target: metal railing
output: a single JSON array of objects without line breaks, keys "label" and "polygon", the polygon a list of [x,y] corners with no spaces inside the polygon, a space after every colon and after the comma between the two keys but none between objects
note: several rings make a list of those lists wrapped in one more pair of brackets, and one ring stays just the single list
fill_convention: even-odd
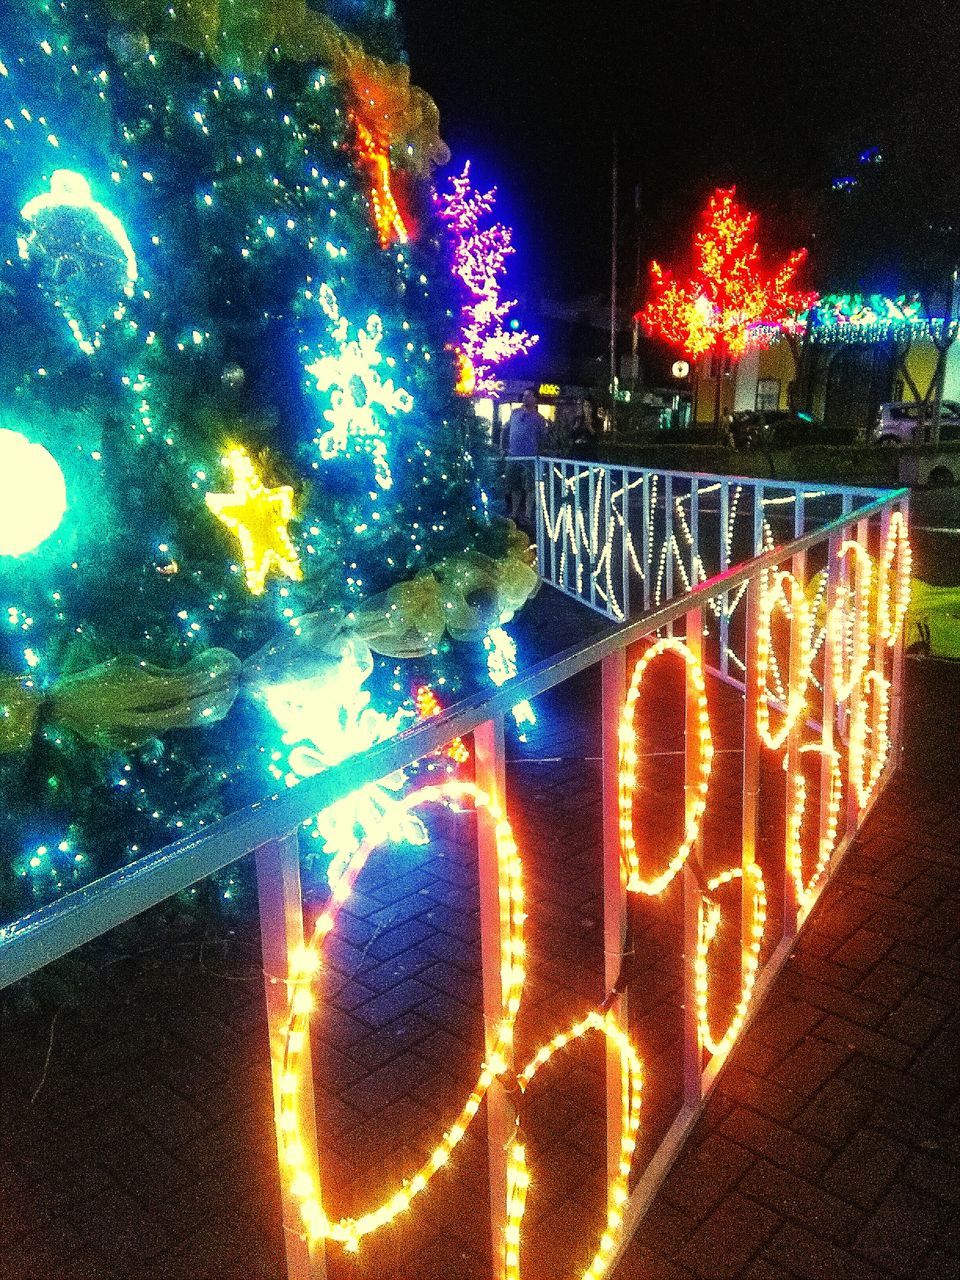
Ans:
[{"label": "metal railing", "polygon": [[[690,1131],[734,1042],[784,961],[830,875],[896,765],[900,742],[904,585],[909,579],[907,492],[829,491],[839,510],[812,532],[803,527],[815,491],[792,485],[791,539],[770,547],[781,513],[765,503],[785,486],[726,478],[682,476],[541,460],[537,535],[544,578],[615,616],[629,614],[634,552],[648,570],[664,545],[663,595],[678,586],[681,547],[670,519],[678,499],[690,499],[685,568],[693,589],[658,603],[657,574],[640,577],[644,616],[531,667],[496,692],[476,695],[359,756],[122,869],[0,930],[0,986],[9,984],[252,852],[256,862],[288,1271],[291,1280],[322,1277],[328,1240],[352,1246],[408,1208],[440,1166],[455,1162],[458,1140],[485,1102],[488,1137],[493,1271],[505,1280],[518,1276],[527,1175],[514,1101],[542,1064],[571,1039],[597,1029],[607,1037],[607,1213],[591,1276],[610,1270]],[[426,1165],[376,1211],[351,1223],[331,1223],[322,1209],[322,1154],[318,1153],[309,1052],[310,983],[322,958],[322,943],[371,848],[357,852],[310,935],[304,925],[297,836],[302,823],[329,805],[471,733],[476,774],[457,794],[476,801],[486,1054],[478,1086]],[[605,1001],[579,1024],[560,1033],[522,1068],[515,1063],[512,1030],[523,989],[522,894],[523,850],[515,848],[507,814],[524,800],[506,793],[504,717],[517,702],[538,696],[595,667],[601,667],[603,867]],[[662,892],[676,879],[682,894],[682,1098],[669,1129],[642,1169],[636,1168],[637,1076],[645,1046],[631,1042],[626,957],[631,903]],[[648,665],[674,654],[685,662],[684,843],[653,877],[636,854],[632,800],[639,761],[633,731],[634,706]],[[706,880],[698,834],[710,800],[710,672],[742,689],[741,858],[719,877]],[[741,994],[732,1024],[719,1040],[709,1026],[710,949],[724,886],[739,880],[742,905]],[[608,540],[576,538],[562,567],[553,478],[566,487],[573,477],[572,530],[589,529],[599,500],[600,522],[613,520],[621,549],[616,605],[608,588]],[[761,772],[773,758],[784,808],[783,843],[772,863],[758,842]],[[732,564],[741,544],[728,534],[731,508],[750,489],[752,506],[746,563]],[[777,938],[764,920],[763,874],[783,885]],[[812,757],[820,782],[815,815],[805,801]],[[719,540],[709,557],[704,539],[714,517]],[[628,649],[645,644],[638,666],[628,672]],[[702,500],[717,494],[715,514]]]},{"label": "metal railing", "polygon": [[[546,581],[619,623],[670,600],[679,588],[685,591],[776,545],[804,535],[885,495],[888,490],[678,472],[545,457],[536,459],[536,534],[539,562]],[[725,631],[740,601],[735,596],[725,601],[718,617]],[[726,671],[731,654],[725,645],[722,657]]]}]

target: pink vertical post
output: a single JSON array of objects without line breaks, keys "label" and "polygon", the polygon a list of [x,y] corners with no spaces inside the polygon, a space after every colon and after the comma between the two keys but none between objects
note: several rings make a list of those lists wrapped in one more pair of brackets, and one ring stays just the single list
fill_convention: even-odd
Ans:
[{"label": "pink vertical post", "polygon": [[[873,666],[882,675],[886,675],[889,667],[891,700],[894,690],[893,680],[895,676],[894,661],[896,654],[896,643],[891,647],[880,634],[879,624],[876,631]],[[873,758],[880,750],[880,732],[882,702],[878,689],[873,688],[870,748],[868,757],[872,771]],[[887,506],[882,509],[880,516],[879,553],[876,559],[879,564],[885,552],[891,529],[893,510],[892,506]],[[890,589],[888,599],[891,615],[895,608],[898,558],[895,554],[890,569]],[[896,739],[891,736],[891,748],[887,761],[888,767],[896,760]],[[892,730],[892,724],[888,724],[888,730]],[[882,781],[878,781],[878,787],[882,786]]]},{"label": "pink vertical post", "polygon": [[836,704],[834,678],[834,642],[831,631],[831,617],[837,606],[840,581],[840,549],[844,539],[842,533],[833,533],[829,539],[827,566],[827,587],[825,599],[826,632],[822,651],[823,655],[821,734],[822,754],[820,772],[819,841],[823,842],[827,837],[830,821],[830,807],[833,779],[832,754],[834,747]]},{"label": "pink vertical post", "polygon": [[[860,810],[849,749],[847,754],[846,789],[846,838],[852,839],[859,827]],[[846,722],[848,743],[853,726],[857,721],[862,698],[861,680],[852,689],[848,700]],[[858,544],[869,551],[869,520],[859,520],[856,525],[855,539]],[[876,601],[876,589],[872,597]]]},{"label": "pink vertical post", "polygon": [[[326,1273],[323,1243],[311,1246],[307,1240],[296,1199],[290,1194],[284,1171],[283,1148],[279,1123],[284,1050],[284,1035],[290,1011],[289,977],[291,969],[290,956],[303,946],[304,933],[297,832],[263,844],[255,853],[259,913],[268,1028],[270,1042],[275,1121],[281,1176],[281,1203],[288,1280],[324,1280]],[[302,1082],[297,1097],[297,1115],[299,1132],[317,1188],[321,1185],[311,1058],[308,1040],[301,1054]]]},{"label": "pink vertical post", "polygon": [[757,860],[757,832],[761,747],[757,724],[760,701],[767,693],[760,687],[758,663],[758,639],[761,611],[762,582],[759,575],[749,579],[745,600],[745,692],[743,738],[742,809],[742,843],[741,864],[743,869],[741,934],[743,962],[745,966],[751,939],[752,896],[748,872]]},{"label": "pink vertical post", "polygon": [[534,492],[536,531],[537,559],[538,570],[542,578],[548,577],[546,562],[546,549],[544,523],[545,479],[547,468],[543,458],[538,456],[535,462],[535,473]]},{"label": "pink vertical post", "polygon": [[[806,705],[798,716],[787,737],[785,803],[784,850],[789,829],[789,817],[792,806],[793,780],[801,768],[800,750],[808,717]],[[789,668],[787,688],[788,705],[794,687],[800,682],[804,645],[810,638],[803,635],[806,618],[800,616],[800,611],[794,607],[791,614]],[[800,907],[794,877],[788,873],[785,862],[783,891],[784,895],[783,918],[785,939],[796,935]],[[800,552],[792,558],[791,572],[804,591],[806,586],[806,553]]]},{"label": "pink vertical post", "polygon": [[[486,810],[478,813],[478,845],[485,1051],[488,1060],[495,1050],[504,1002],[502,958],[507,923],[501,908],[500,877],[494,824]],[[507,1196],[507,1146],[515,1128],[515,1113],[502,1081],[495,1078],[486,1095],[493,1269],[495,1280],[503,1276],[505,1267],[505,1235]],[[504,724],[502,714],[478,726],[474,732],[476,785],[505,809]]]},{"label": "pink vertical post", "polygon": [[[694,961],[697,951],[698,924],[702,889],[702,853],[698,842],[692,849],[683,871],[683,915],[684,1003],[683,1031],[684,1039],[684,1101],[689,1106],[698,1106],[702,1097],[702,1057],[698,1031],[695,989]],[[700,744],[699,704],[695,687],[688,674],[685,683],[685,812],[688,812],[696,797],[700,778],[699,758]],[[702,614],[700,609],[693,609],[685,614],[685,644],[694,658],[702,667]]]},{"label": "pink vertical post", "polygon": [[[610,1001],[609,1007],[622,1027],[627,1027],[627,991],[611,996],[621,977],[627,928],[628,901],[622,863],[619,821],[620,721],[626,693],[626,652],[621,649],[604,659],[602,665],[602,790],[603,846],[604,966],[604,994]],[[616,1177],[619,1169],[622,1122],[621,1054],[608,1040],[606,1055],[607,1170],[609,1181]]]},{"label": "pink vertical post", "polygon": [[[891,767],[895,767],[899,762],[902,752],[904,690],[903,686],[905,637],[903,626],[896,638],[893,661],[890,715]],[[909,498],[905,497],[900,503],[900,512],[909,533]]]}]

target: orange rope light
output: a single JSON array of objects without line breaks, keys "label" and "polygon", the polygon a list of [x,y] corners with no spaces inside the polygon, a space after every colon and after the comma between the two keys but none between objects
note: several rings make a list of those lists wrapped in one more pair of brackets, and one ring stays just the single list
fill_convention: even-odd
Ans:
[{"label": "orange rope light", "polygon": [[[435,717],[441,714],[444,708],[431,687],[426,684],[417,688],[415,695],[415,706],[418,717],[423,720]],[[445,755],[457,764],[465,764],[470,758],[470,750],[459,736],[454,738],[434,754]]]},{"label": "orange rope light", "polygon": [[[890,750],[889,725],[890,681],[878,670],[870,670],[863,679],[861,697],[851,721],[848,755],[850,775],[860,811],[866,808],[884,770]],[[867,742],[868,722],[868,708],[877,711],[872,732],[873,740],[868,748]],[[869,768],[865,763],[869,753]]]},{"label": "orange rope light", "polygon": [[[626,888],[631,892],[657,897],[668,886],[683,866],[697,838],[706,804],[714,752],[711,735],[704,675],[700,662],[681,640],[666,637],[658,641],[647,650],[636,665],[622,714],[619,735],[619,801],[621,850],[626,874]],[[634,722],[635,707],[646,671],[655,659],[667,652],[677,654],[686,663],[687,679],[692,683],[698,707],[698,785],[687,797],[684,838],[662,873],[648,880],[642,879],[634,831],[633,808],[638,760]]]},{"label": "orange rope light", "polygon": [[[890,647],[894,644],[903,624],[910,601],[911,584],[912,555],[906,522],[901,512],[895,512],[891,518],[887,540],[881,557],[878,578],[877,615],[879,635]],[[891,593],[890,576],[895,558],[897,563],[897,573],[895,589]],[[893,611],[889,605],[893,594]]]},{"label": "orange rope light", "polygon": [[[591,1011],[586,1017],[542,1046],[517,1077],[520,1089],[524,1091],[539,1071],[554,1055],[592,1031],[600,1031],[620,1053],[622,1086],[621,1101],[621,1135],[618,1172],[608,1185],[606,1221],[592,1262],[582,1274],[584,1280],[598,1280],[607,1272],[623,1223],[623,1210],[629,1198],[629,1186],[639,1129],[643,1083],[643,1065],[627,1034],[611,1012]],[[525,1149],[519,1136],[512,1141],[508,1155],[508,1200],[505,1236],[505,1280],[520,1280],[520,1230],[524,1214],[529,1175],[526,1170]]]},{"label": "orange rope light", "polygon": [[[744,955],[741,995],[731,1021],[720,1041],[713,1036],[708,1015],[709,981],[708,957],[722,920],[720,905],[706,895],[702,898],[698,913],[698,932],[697,951],[694,963],[695,991],[698,1031],[701,1046],[713,1055],[724,1054],[729,1050],[739,1034],[747,1015],[757,974],[766,918],[766,899],[764,882],[759,866],[754,863],[745,870],[752,884],[750,939]],[[743,878],[745,872],[740,868],[732,868],[708,881],[708,895],[729,883]]]},{"label": "orange rope light", "polygon": [[[760,696],[757,706],[757,732],[762,742],[771,749],[779,749],[806,709],[806,694],[811,675],[812,655],[811,612],[803,585],[788,571],[772,572],[772,582],[762,594],[757,651],[758,680]],[[791,670],[786,713],[780,729],[774,734],[770,724],[770,696],[766,685],[771,658],[773,613],[780,606],[800,629],[801,641],[799,671]]]},{"label": "orange rope light", "polygon": [[801,748],[801,753],[816,753],[829,759],[831,775],[827,815],[827,829],[819,840],[817,864],[808,880],[804,878],[803,866],[802,833],[807,797],[806,781],[799,769],[793,776],[791,809],[788,816],[786,846],[788,875],[793,879],[797,903],[804,910],[810,905],[826,870],[837,843],[839,815],[843,789],[843,780],[839,752],[828,750],[821,744],[811,744]]},{"label": "orange rope light", "polygon": [[[502,1006],[493,1029],[492,1045],[468,1097],[427,1160],[356,1218],[329,1219],[321,1203],[319,1183],[311,1169],[296,1102],[304,1082],[311,1017],[316,1013],[313,986],[322,967],[325,944],[366,863],[383,838],[370,836],[348,860],[315,924],[309,941],[292,957],[288,986],[291,1004],[285,1029],[276,1114],[284,1173],[309,1241],[335,1240],[349,1252],[358,1251],[365,1237],[392,1223],[407,1212],[457,1150],[495,1079],[521,1096],[552,1058],[591,1032],[600,1032],[620,1055],[620,1157],[608,1181],[606,1216],[595,1253],[581,1280],[600,1280],[608,1271],[621,1241],[640,1124],[644,1069],[640,1055],[611,1009],[595,1009],[541,1046],[519,1072],[513,1069],[514,1030],[526,977],[525,910],[522,861],[509,820],[499,802],[472,783],[451,779],[416,790],[399,802],[410,811],[430,803],[469,802],[493,823],[497,855]],[[702,663],[683,641],[669,637],[656,640],[637,662],[621,715],[619,738],[619,807],[622,882],[627,892],[655,896],[664,892],[687,861],[699,836],[706,805],[714,753]],[[899,516],[892,522],[881,566],[876,613],[873,607],[873,561],[852,541],[841,545],[836,564],[852,556],[857,573],[853,586],[843,586],[826,633],[834,652],[827,655],[840,703],[859,692],[853,706],[846,766],[860,812],[867,805],[883,773],[889,752],[890,681],[882,669],[867,669],[875,622],[878,666],[901,625],[909,592],[910,553],[905,522]],[[690,959],[698,1045],[714,1057],[727,1055],[744,1027],[754,994],[766,928],[766,888],[759,864],[727,869],[706,882],[698,898],[696,951]],[[638,761],[634,711],[649,665],[668,652],[682,658],[695,712],[696,769],[686,799],[684,839],[662,872],[648,879],[641,877],[633,820]],[[803,716],[812,675],[811,607],[803,586],[789,572],[772,572],[762,586],[757,655],[762,696],[754,728],[768,747],[781,745]],[[802,841],[808,786],[799,766],[788,780],[785,868],[802,910],[811,905],[837,846],[844,786],[842,754],[820,742],[799,746],[799,755],[815,755],[826,763],[830,789],[814,867],[806,874]],[[733,1015],[722,1035],[715,1034],[710,1022],[711,954],[726,916],[716,895],[737,881],[746,882],[740,992]],[[521,1280],[522,1229],[532,1181],[519,1121],[506,1147],[503,1259],[505,1280]],[[766,681],[771,662],[771,620],[779,607],[800,630],[800,662],[791,677],[785,721],[776,732],[771,729]],[[437,715],[443,708],[430,687],[422,685],[414,695],[421,717]],[[897,583],[889,586],[896,560]]]},{"label": "orange rope light", "polygon": [[[873,562],[868,552],[857,543],[848,541],[840,547],[838,562],[851,555],[856,563],[855,587],[840,586],[838,600],[828,619],[828,629],[832,647],[834,693],[838,703],[844,703],[860,682],[869,662],[871,625],[870,610],[873,576]],[[847,621],[851,602],[853,606],[851,649],[849,671],[844,677],[844,654],[847,647]]]},{"label": "orange rope light", "polygon": [[372,212],[380,246],[385,251],[395,243],[406,244],[409,240],[409,233],[393,193],[391,161],[387,150],[378,145],[372,133],[354,113],[351,118],[355,128],[358,157],[367,169],[371,185],[370,195]]},{"label": "orange rope light", "polygon": [[453,800],[472,800],[476,810],[486,810],[495,825],[501,917],[507,925],[501,956],[501,971],[504,977],[504,1001],[490,1059],[483,1063],[475,1086],[456,1119],[425,1162],[393,1192],[358,1218],[328,1219],[319,1200],[319,1190],[306,1167],[307,1158],[296,1109],[296,1097],[302,1076],[311,1015],[315,1009],[312,986],[322,965],[323,947],[362,869],[378,842],[372,838],[363,843],[332,888],[331,899],[318,917],[309,943],[305,945],[291,972],[291,1011],[284,1035],[283,1085],[278,1120],[290,1190],[297,1202],[308,1240],[330,1239],[339,1242],[350,1252],[357,1252],[363,1237],[389,1224],[409,1209],[413,1199],[424,1191],[438,1171],[446,1165],[465,1134],[493,1080],[507,1071],[512,1052],[513,1031],[525,979],[524,910],[521,862],[510,824],[497,802],[471,783],[451,780],[439,785],[420,788],[400,802],[410,811],[429,803]]}]

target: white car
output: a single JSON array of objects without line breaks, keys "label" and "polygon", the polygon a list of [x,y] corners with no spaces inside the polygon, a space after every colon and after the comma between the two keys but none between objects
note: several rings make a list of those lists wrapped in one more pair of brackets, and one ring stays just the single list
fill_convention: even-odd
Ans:
[{"label": "white car", "polygon": [[[932,405],[913,402],[882,403],[872,435],[874,440],[884,445],[923,443],[928,441],[932,415]],[[942,441],[960,440],[960,402],[944,400],[941,407],[940,432]]]}]

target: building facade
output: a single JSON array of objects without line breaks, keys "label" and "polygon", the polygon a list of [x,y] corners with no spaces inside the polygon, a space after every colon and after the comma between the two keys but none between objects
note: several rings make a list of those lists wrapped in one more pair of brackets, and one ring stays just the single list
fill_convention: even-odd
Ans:
[{"label": "building facade", "polygon": [[[802,327],[794,342],[775,334],[769,344],[749,352],[734,365],[721,370],[719,359],[708,358],[689,374],[695,423],[713,423],[718,375],[721,379],[720,398],[721,414],[743,411],[801,409],[831,427],[865,434],[873,426],[882,402],[915,400],[915,389],[924,396],[934,376],[938,354],[930,333],[930,323],[920,315],[916,299],[865,299],[857,295],[836,295],[819,303],[820,321]],[[960,341],[954,341],[947,354],[943,399],[960,400]],[[939,334],[947,321],[932,321]]]}]

